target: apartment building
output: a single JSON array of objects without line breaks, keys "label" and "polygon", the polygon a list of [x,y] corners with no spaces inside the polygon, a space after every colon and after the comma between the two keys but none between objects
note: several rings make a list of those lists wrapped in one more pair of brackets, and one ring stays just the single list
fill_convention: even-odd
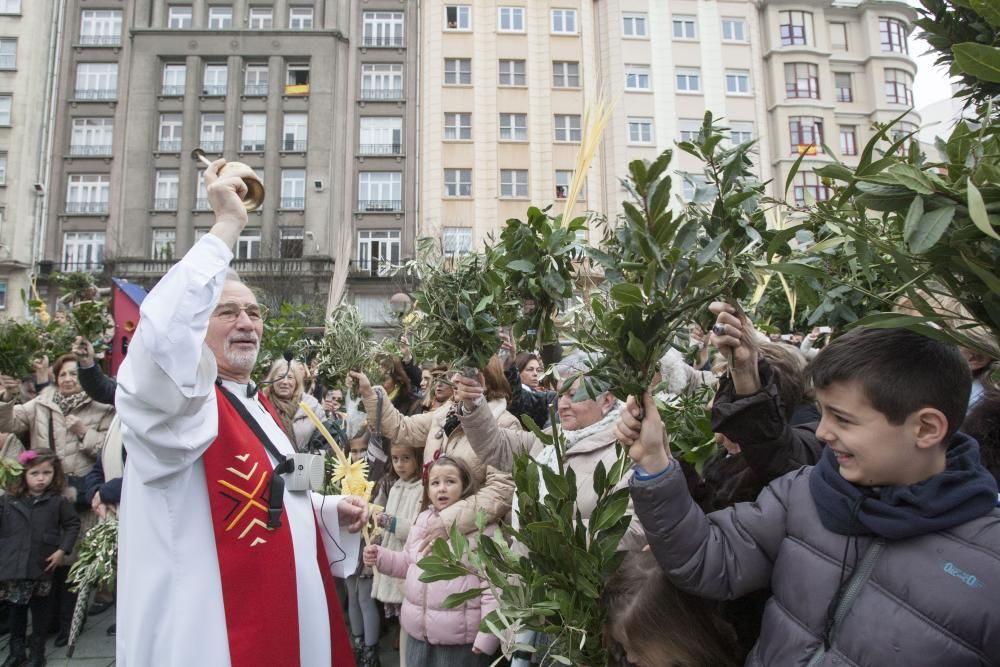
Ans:
[{"label": "apartment building", "polygon": [[[146,284],[154,282],[210,228],[213,220],[203,183],[203,167],[189,156],[193,149],[246,163],[260,175],[267,195],[262,207],[250,213],[250,222],[236,245],[234,266],[248,282],[264,288],[275,301],[306,301],[325,306],[336,261],[363,279],[362,238],[353,227],[392,231],[411,248],[413,233],[404,234],[402,178],[405,152],[401,133],[406,87],[401,78],[394,83],[395,97],[354,103],[368,65],[403,69],[405,44],[364,31],[374,29],[367,8],[378,3],[347,0],[274,0],[267,2],[196,0],[108,0],[98,9],[86,0],[66,0],[66,25],[55,137],[57,157],[45,255],[63,270],[101,271]],[[396,116],[398,138],[355,120],[361,107],[385,117]],[[362,193],[361,184],[394,169],[397,196],[377,184]]]},{"label": "apartment building", "polygon": [[21,296],[30,294],[30,279],[35,270],[43,226],[48,158],[47,148],[52,120],[51,107],[52,79],[49,75],[56,59],[56,31],[59,3],[52,0],[0,0],[0,315],[22,318],[28,315],[26,302]]},{"label": "apartment building", "polygon": [[836,158],[850,165],[875,133],[874,125],[887,123],[907,114],[891,133],[893,137],[916,131],[921,121],[913,109],[912,85],[917,65],[908,52],[907,38],[917,13],[904,1],[840,3],[769,0],[762,4],[760,17],[767,85],[765,93],[769,134],[761,139],[771,156],[775,195],[780,195],[791,166],[805,153],[788,198],[798,204],[826,199],[830,193],[813,170]]}]

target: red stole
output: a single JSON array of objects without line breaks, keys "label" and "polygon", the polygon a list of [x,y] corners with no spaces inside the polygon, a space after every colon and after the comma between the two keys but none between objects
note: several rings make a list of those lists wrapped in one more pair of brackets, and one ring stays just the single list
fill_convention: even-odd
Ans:
[{"label": "red stole", "polygon": [[[268,500],[273,466],[262,443],[223,394],[223,388],[216,386],[219,434],[203,456],[220,571],[231,663],[235,667],[247,667],[256,665],[299,666],[300,654],[294,549],[286,511],[282,510],[280,529],[266,528]],[[317,524],[317,557],[324,585],[330,618],[331,654],[336,667],[354,667],[353,654]],[[271,405],[262,395],[258,398],[279,425],[280,421]]]}]

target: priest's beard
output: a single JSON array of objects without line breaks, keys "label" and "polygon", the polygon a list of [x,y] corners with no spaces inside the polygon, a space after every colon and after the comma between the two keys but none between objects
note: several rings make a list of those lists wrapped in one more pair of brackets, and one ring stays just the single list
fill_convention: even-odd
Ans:
[{"label": "priest's beard", "polygon": [[[239,336],[226,340],[224,345],[223,354],[228,365],[234,369],[248,373],[252,371],[256,364],[257,357],[259,352],[259,340],[255,333],[254,333]],[[255,348],[251,351],[236,350],[232,347],[234,343],[248,343],[253,342]]]}]

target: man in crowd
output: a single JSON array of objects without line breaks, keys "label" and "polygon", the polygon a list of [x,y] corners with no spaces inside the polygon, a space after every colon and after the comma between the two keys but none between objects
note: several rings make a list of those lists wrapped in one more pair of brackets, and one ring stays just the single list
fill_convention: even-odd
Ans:
[{"label": "man in crowd", "polygon": [[216,217],[214,226],[152,290],[142,305],[140,323],[118,377],[117,402],[127,456],[121,509],[117,665],[126,667],[211,665],[215,667],[254,665],[352,666],[351,650],[332,582],[331,567],[348,576],[358,561],[358,535],[339,532],[342,524],[355,534],[366,520],[366,506],[360,498],[327,497],[281,488],[275,468],[294,452],[271,408],[250,380],[262,336],[264,314],[252,292],[228,269],[235,243],[248,220],[241,197],[247,188],[239,176],[219,177],[220,159],[205,171],[207,194]]}]

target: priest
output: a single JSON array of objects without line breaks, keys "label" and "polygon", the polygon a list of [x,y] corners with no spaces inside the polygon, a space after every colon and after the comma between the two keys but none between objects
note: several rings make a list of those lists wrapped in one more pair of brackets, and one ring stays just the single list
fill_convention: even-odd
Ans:
[{"label": "priest", "polygon": [[220,177],[221,159],[204,170],[207,192],[216,224],[159,282],[142,304],[140,322],[118,376],[117,404],[127,456],[120,513],[117,643],[118,667],[251,667],[261,665],[288,667],[354,667],[353,657],[331,576],[349,576],[358,562],[359,532],[368,514],[361,498],[326,497],[283,487],[284,458],[294,452],[273,409],[251,381],[266,316],[253,294],[229,268],[233,248],[248,220],[241,198],[247,189],[239,175]]}]

